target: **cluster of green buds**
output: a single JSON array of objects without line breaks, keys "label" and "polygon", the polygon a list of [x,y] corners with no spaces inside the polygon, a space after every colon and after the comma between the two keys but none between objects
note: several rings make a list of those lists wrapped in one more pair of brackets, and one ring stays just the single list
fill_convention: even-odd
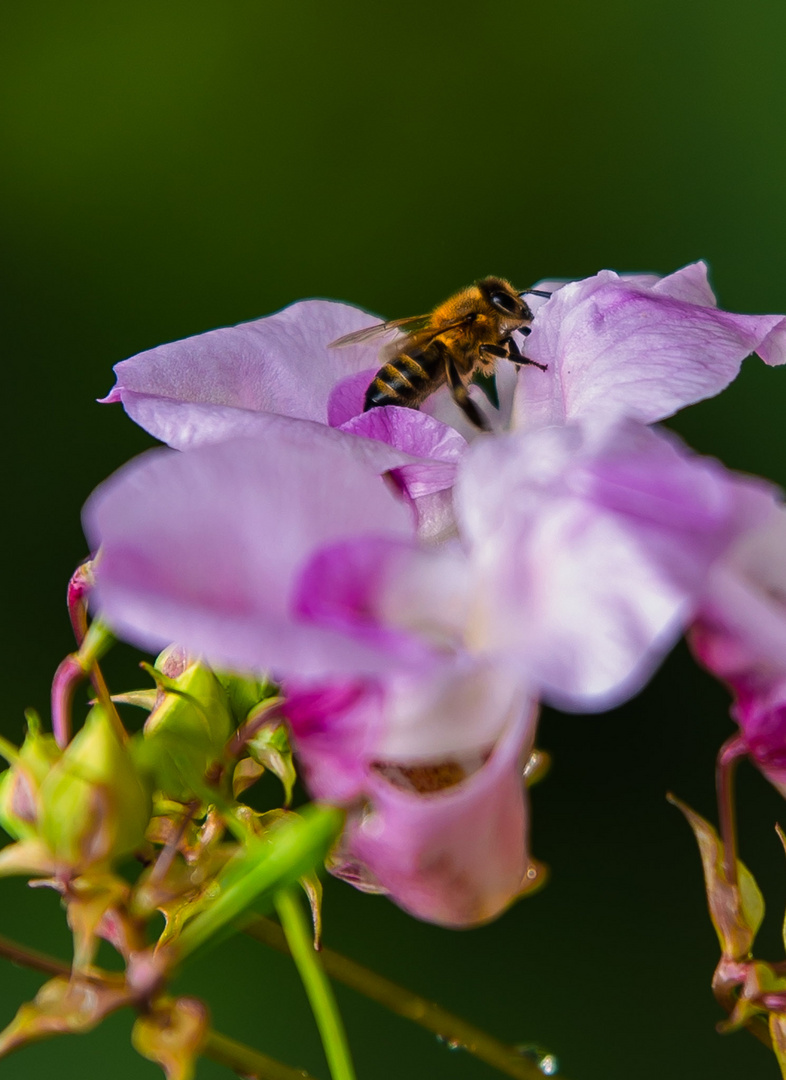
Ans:
[{"label": "cluster of green buds", "polygon": [[[322,806],[290,811],[295,774],[276,687],[268,682],[216,672],[175,646],[163,652],[154,665],[142,665],[153,680],[150,687],[110,697],[96,661],[112,640],[97,624],[78,632],[81,648],[61,665],[53,685],[53,736],[32,711],[27,713],[27,733],[20,748],[0,740],[0,752],[9,765],[0,778],[0,822],[12,841],[0,851],[0,875],[25,875],[32,885],[52,887],[60,894],[73,938],[73,961],[42,987],[34,1001],[23,1005],[0,1037],[0,1056],[51,1034],[92,1030],[107,1014],[128,1006],[139,1012],[132,1039],[140,1053],[158,1063],[171,1080],[188,1080],[209,1033],[208,1008],[193,997],[170,997],[166,989],[174,972],[210,938],[240,924],[252,908],[269,905],[300,881],[311,904],[315,936],[319,933],[320,887],[316,872],[341,825],[340,812]],[[281,804],[261,812],[238,798],[267,771],[280,779]],[[75,683],[89,676],[97,694],[80,729],[70,738]],[[123,959],[123,973],[108,972],[95,965],[100,940],[108,942]],[[130,705],[148,712],[143,726],[131,734],[120,718]]]}]

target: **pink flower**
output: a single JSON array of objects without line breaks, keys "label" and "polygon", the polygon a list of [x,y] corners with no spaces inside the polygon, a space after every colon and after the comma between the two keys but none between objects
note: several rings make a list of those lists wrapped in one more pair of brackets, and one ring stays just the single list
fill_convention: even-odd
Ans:
[{"label": "pink flower", "polygon": [[[718,310],[703,263],[696,263],[663,278],[643,275],[623,278],[610,271],[561,287],[548,302],[538,307],[525,354],[549,367],[547,372],[525,367],[517,377],[512,364],[498,364],[500,411],[493,411],[477,386],[471,391],[498,428],[564,423],[598,411],[626,415],[648,423],[666,418],[684,406],[720,392],[735,377],[745,356],[756,350],[770,364],[782,364],[786,356],[786,319],[776,315],[736,315]],[[407,429],[391,440],[390,431],[351,423],[362,412],[364,392],[380,363],[376,344],[332,350],[327,345],[342,335],[375,323],[374,316],[345,304],[310,299],[248,324],[209,332],[144,352],[115,366],[117,381],[106,402],[121,401],[129,415],[154,436],[179,449],[241,435],[248,436],[284,418],[338,427],[389,443],[403,452],[413,454],[426,412],[472,439],[476,434],[443,388],[427,400],[421,413],[411,410]]]},{"label": "pink flower", "polygon": [[311,439],[259,435],[176,453],[156,450],[126,468],[96,492],[84,512],[88,537],[101,551],[95,569],[99,613],[123,636],[155,649],[173,639],[219,666],[272,672],[285,681],[293,739],[313,794],[351,809],[338,872],[384,889],[416,915],[453,926],[482,921],[498,913],[528,883],[527,820],[520,770],[534,739],[536,697],[579,710],[607,708],[637,691],[691,616],[713,565],[771,506],[758,484],[727,474],[720,465],[688,455],[676,440],[634,422],[594,421],[476,441],[460,462],[455,492],[458,538],[444,545],[418,542],[411,511],[348,447],[309,427]]},{"label": "pink flower", "polygon": [[[346,858],[362,858],[368,875],[417,915],[453,926],[492,918],[530,881],[521,767],[534,737],[535,707],[521,673],[463,654],[448,655],[433,642],[403,632],[353,625],[348,633],[312,618],[302,582],[322,553],[345,541],[413,545],[414,525],[410,509],[343,445],[334,445],[313,430],[313,445],[261,435],[252,440],[234,440],[185,452],[154,451],[122,470],[95,493],[84,512],[87,535],[101,551],[96,567],[96,602],[101,615],[122,635],[150,649],[175,639],[219,665],[242,670],[271,670],[287,677],[288,708],[294,739],[314,795],[352,808]],[[429,777],[429,790],[400,780]]]},{"label": "pink flower", "polygon": [[379,364],[375,348],[327,349],[328,342],[374,321],[367,314],[342,305],[310,300],[263,320],[151,350],[119,365],[110,401],[120,400],[134,420],[184,454],[159,451],[126,468],[96,492],[85,510],[86,532],[100,552],[95,598],[102,616],[121,634],[148,648],[177,641],[215,664],[241,670],[270,670],[285,681],[293,739],[313,794],[350,808],[337,873],[383,890],[418,916],[453,926],[483,921],[500,912],[532,878],[521,768],[533,742],[537,698],[580,711],[605,709],[636,693],[695,612],[715,568],[745,533],[766,519],[772,497],[758,485],[686,453],[679,442],[643,426],[725,386],[754,348],[771,364],[786,359],[786,322],[778,316],[737,316],[717,311],[701,266],[663,278],[622,279],[608,272],[561,289],[538,311],[526,349],[548,372],[500,366],[498,429],[512,422],[512,434],[477,439],[442,389],[420,411],[391,407],[362,412],[364,390]]},{"label": "pink flower", "polygon": [[414,519],[406,504],[380,483],[377,476],[342,445],[335,445],[317,425],[288,438],[261,431],[254,439],[233,440],[180,454],[167,450],[152,451],[126,466],[95,492],[85,509],[85,528],[92,546],[102,548],[96,572],[96,598],[102,612],[122,636],[155,651],[174,640],[222,665],[244,670],[281,669],[305,675],[386,671],[390,663],[377,647],[352,642],[293,616],[292,601],[301,568],[322,545],[358,535],[412,536]]}]

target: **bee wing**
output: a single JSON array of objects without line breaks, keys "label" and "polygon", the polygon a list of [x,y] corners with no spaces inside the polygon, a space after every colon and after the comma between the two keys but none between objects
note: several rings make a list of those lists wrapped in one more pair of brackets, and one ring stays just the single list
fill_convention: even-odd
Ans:
[{"label": "bee wing", "polygon": [[429,315],[421,315],[387,321],[370,326],[343,336],[328,344],[328,348],[342,348],[348,346],[368,343],[378,340],[394,330],[401,330],[406,334],[411,333],[423,327],[429,319]]}]

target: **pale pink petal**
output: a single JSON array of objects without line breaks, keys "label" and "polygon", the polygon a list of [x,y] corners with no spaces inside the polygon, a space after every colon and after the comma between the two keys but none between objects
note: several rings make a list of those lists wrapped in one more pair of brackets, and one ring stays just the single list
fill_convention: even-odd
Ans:
[{"label": "pale pink petal", "polygon": [[235,440],[181,453],[154,451],[121,470],[94,493],[85,510],[85,528],[92,546],[102,548],[96,569],[96,600],[99,612],[117,632],[148,648],[174,641],[224,667],[312,674],[386,670],[391,662],[372,645],[338,636],[302,621],[293,608],[299,573],[320,546],[363,535],[412,536],[411,511],[390,493],[385,484],[342,446],[258,437],[252,440]]},{"label": "pale pink petal", "polygon": [[455,464],[460,461],[467,447],[467,442],[455,429],[417,410],[395,406],[376,407],[357,416],[340,426],[342,431],[387,443],[414,457]]},{"label": "pale pink petal", "polygon": [[651,287],[653,292],[692,304],[713,308],[717,308],[717,300],[709,282],[708,269],[706,262],[700,261],[688,265],[662,278],[655,276],[649,278],[629,275],[621,275],[624,281]]},{"label": "pale pink petal", "polygon": [[[334,386],[348,375],[375,367],[377,350],[373,345],[331,350],[328,345],[337,338],[374,323],[374,316],[348,305],[320,300],[298,302],[275,314],[240,326],[215,330],[146,351],[115,366],[117,382],[106,401],[124,401],[129,391],[162,399],[157,411],[147,417],[152,421],[162,418],[167,404],[189,403],[255,412],[268,411],[324,423],[328,422],[328,401]],[[157,426],[147,428],[155,437],[162,437]],[[168,420],[168,435],[177,420]],[[189,437],[191,444],[199,438],[192,431]]]},{"label": "pale pink petal", "polygon": [[549,366],[545,375],[536,368],[522,369],[514,410],[514,424],[522,428],[564,423],[597,410],[625,415],[650,423],[666,418],[687,405],[719,393],[736,377],[743,359],[756,350],[771,365],[786,360],[786,319],[778,315],[737,315],[716,309],[703,264],[694,264],[650,286],[642,279],[624,279],[610,271],[562,287],[537,313],[526,346],[526,356]]},{"label": "pale pink petal", "polygon": [[476,444],[466,457],[457,488],[458,516],[469,550],[471,578],[481,595],[466,633],[469,647],[519,655],[550,702],[564,708],[593,712],[613,706],[639,690],[696,608],[712,565],[752,523],[767,516],[772,496],[766,485],[727,474],[719,464],[689,455],[675,440],[633,422],[618,425],[599,423],[542,430]]}]

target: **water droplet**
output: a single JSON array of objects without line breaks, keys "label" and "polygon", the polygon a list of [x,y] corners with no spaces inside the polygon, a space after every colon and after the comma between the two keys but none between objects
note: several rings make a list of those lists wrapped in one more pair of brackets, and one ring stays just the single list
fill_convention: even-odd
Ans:
[{"label": "water droplet", "polygon": [[535,1044],[520,1044],[515,1047],[515,1050],[518,1055],[533,1062],[544,1076],[555,1076],[559,1068],[559,1064],[555,1055],[547,1051],[543,1048]]},{"label": "water droplet", "polygon": [[459,1040],[443,1036],[438,1034],[436,1037],[437,1041],[445,1045],[449,1050],[453,1051],[465,1049],[464,1044]]}]

